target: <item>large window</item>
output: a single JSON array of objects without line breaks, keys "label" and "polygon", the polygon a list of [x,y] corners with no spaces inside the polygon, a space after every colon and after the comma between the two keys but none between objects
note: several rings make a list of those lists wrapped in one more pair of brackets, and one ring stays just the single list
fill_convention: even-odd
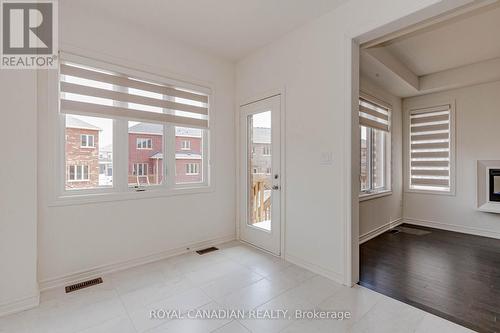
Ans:
[{"label": "large window", "polygon": [[379,194],[383,192],[387,192],[391,190],[390,170],[391,164],[390,143],[391,137],[390,132],[391,118],[391,106],[364,95],[359,102],[360,136],[360,190],[361,196],[367,196],[373,194]]},{"label": "large window", "polygon": [[454,130],[451,104],[445,104],[426,108],[410,109],[407,113],[408,152],[407,157],[408,174],[406,188],[409,191],[421,191],[437,193],[453,193],[452,181],[453,163],[454,158],[453,153],[453,142]]},{"label": "large window", "polygon": [[181,188],[185,184],[200,186],[208,186],[207,166],[209,119],[209,90],[205,88],[196,89],[179,87],[172,81],[147,74],[142,77],[129,74],[131,70],[120,69],[116,66],[103,64],[92,66],[63,61],[60,68],[60,112],[65,120],[64,137],[65,145],[64,154],[65,194],[102,191],[111,192],[133,191],[138,189],[142,191],[148,188],[163,189]]}]

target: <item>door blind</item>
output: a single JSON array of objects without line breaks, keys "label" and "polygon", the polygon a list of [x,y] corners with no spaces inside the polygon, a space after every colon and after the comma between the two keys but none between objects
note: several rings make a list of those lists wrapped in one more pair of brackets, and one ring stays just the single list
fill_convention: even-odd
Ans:
[{"label": "door blind", "polygon": [[409,115],[410,119],[410,188],[415,189],[442,191],[450,191],[450,165],[451,152],[450,148],[451,136],[451,105],[444,105],[435,107],[423,109],[411,110]]},{"label": "door blind", "polygon": [[141,121],[168,123],[187,127],[208,128],[208,96],[200,93],[180,89],[176,87],[146,81],[123,74],[96,69],[68,63],[63,63],[60,67],[60,91],[61,95],[60,108],[62,113],[78,114],[82,115],[118,117]]},{"label": "door blind", "polygon": [[388,132],[390,129],[390,109],[386,107],[374,103],[364,98],[360,98],[359,103],[359,121],[360,125]]}]

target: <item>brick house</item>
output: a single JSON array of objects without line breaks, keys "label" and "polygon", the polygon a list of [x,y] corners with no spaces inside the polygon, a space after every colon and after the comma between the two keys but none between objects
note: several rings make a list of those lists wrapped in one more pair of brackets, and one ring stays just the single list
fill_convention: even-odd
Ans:
[{"label": "brick house", "polygon": [[99,184],[99,136],[100,128],[95,126],[75,117],[66,116],[66,131],[65,129],[66,142],[65,148],[66,154],[66,189],[80,189],[97,187]]},{"label": "brick house", "polygon": [[[130,185],[160,184],[163,179],[163,126],[159,124],[140,123],[129,128],[129,164],[128,177]],[[202,182],[202,131],[197,129],[176,128],[176,174],[175,179],[177,183]]]}]

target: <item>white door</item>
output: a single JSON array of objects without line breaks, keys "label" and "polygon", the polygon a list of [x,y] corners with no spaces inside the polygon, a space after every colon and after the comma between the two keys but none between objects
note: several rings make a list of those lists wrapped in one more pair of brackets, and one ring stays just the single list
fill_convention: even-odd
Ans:
[{"label": "white door", "polygon": [[280,95],[245,105],[241,107],[240,127],[241,131],[240,149],[241,153],[240,174],[241,178],[240,229],[240,239],[280,256],[281,241],[280,198],[281,183],[280,164]]}]

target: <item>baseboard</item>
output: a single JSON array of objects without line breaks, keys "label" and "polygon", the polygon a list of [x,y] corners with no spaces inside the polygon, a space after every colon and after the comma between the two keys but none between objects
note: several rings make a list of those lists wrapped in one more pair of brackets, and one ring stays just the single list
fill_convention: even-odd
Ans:
[{"label": "baseboard", "polygon": [[404,223],[412,224],[416,225],[421,226],[450,231],[462,233],[491,238],[500,239],[500,232],[496,232],[488,230],[476,228],[465,226],[454,225],[440,222],[409,218],[403,218]]},{"label": "baseboard", "polygon": [[183,254],[207,247],[214,246],[234,240],[235,240],[235,235],[230,235],[209,240],[187,244],[177,248],[133,259],[105,265],[103,265],[86,270],[77,272],[67,275],[39,281],[40,290],[43,291],[54,288],[68,285],[94,278],[107,274],[146,264]]},{"label": "baseboard", "polygon": [[400,218],[393,221],[391,221],[369,232],[359,236],[359,243],[361,244],[373,238],[374,238],[383,233],[403,223],[403,220],[404,219]]},{"label": "baseboard", "polygon": [[301,267],[308,270],[312,271],[312,272],[330,279],[340,284],[344,284],[345,282],[343,276],[340,274],[322,267],[299,258],[289,254],[285,254],[285,260],[291,263]]},{"label": "baseboard", "polygon": [[22,311],[37,307],[39,305],[40,297],[39,292],[38,294],[13,301],[8,303],[0,304],[0,317],[16,313]]}]

